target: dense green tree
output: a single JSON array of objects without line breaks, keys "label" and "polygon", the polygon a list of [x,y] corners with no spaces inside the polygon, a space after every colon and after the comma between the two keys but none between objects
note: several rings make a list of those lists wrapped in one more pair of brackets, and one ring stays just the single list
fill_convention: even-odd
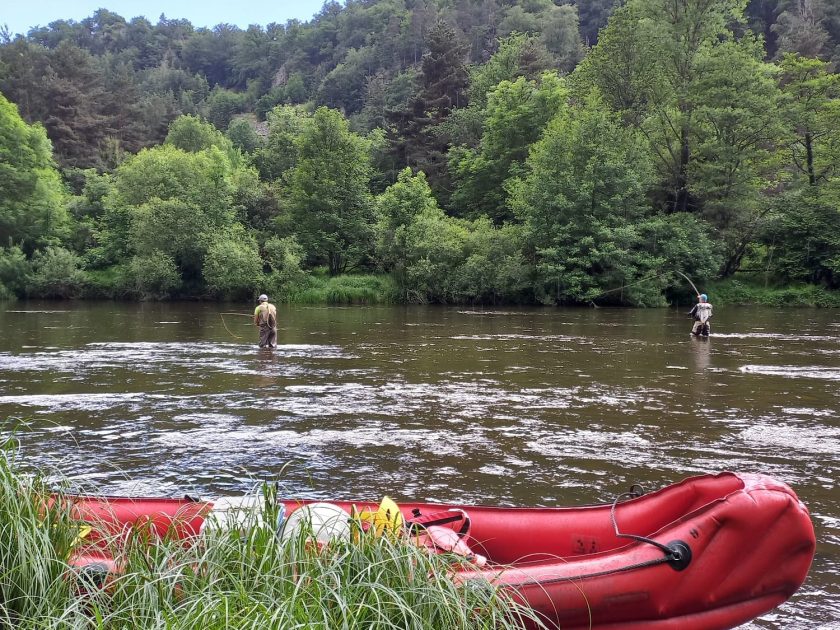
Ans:
[{"label": "dense green tree", "polygon": [[253,154],[256,150],[264,145],[264,139],[256,132],[254,123],[246,117],[237,117],[229,123],[226,134],[234,147],[246,154]]},{"label": "dense green tree", "polygon": [[402,291],[408,303],[426,303],[430,302],[445,303],[457,302],[462,296],[456,274],[458,268],[466,258],[466,250],[469,234],[467,223],[463,220],[447,217],[439,207],[427,206],[410,222],[405,236],[406,256],[405,282]]},{"label": "dense green tree", "polygon": [[311,115],[304,109],[298,106],[279,106],[270,111],[267,118],[268,135],[264,144],[254,155],[254,162],[258,169],[262,178],[271,181],[282,181],[296,164],[298,152],[297,140],[311,121]]},{"label": "dense green tree", "polygon": [[482,218],[475,221],[471,226],[465,246],[465,259],[454,274],[458,282],[457,290],[462,301],[494,304],[501,301],[512,302],[531,302],[533,294],[533,278],[532,269],[524,255],[524,233],[523,226],[517,225],[494,226],[488,218]]},{"label": "dense green tree", "polygon": [[486,63],[471,68],[468,92],[470,106],[485,107],[488,95],[501,81],[513,81],[520,77],[534,80],[551,67],[551,59],[544,44],[539,38],[521,33],[515,33],[500,40],[498,49]]},{"label": "dense green tree", "polygon": [[229,157],[215,146],[196,152],[187,152],[173,146],[167,145],[141,152],[121,165],[116,172],[114,191],[107,200],[107,208],[98,237],[99,259],[105,263],[126,260],[133,254],[146,258],[160,251],[173,259],[188,290],[195,290],[200,280],[206,252],[215,235],[234,228],[236,224],[235,196],[237,188],[236,173],[239,167],[232,164]]},{"label": "dense green tree", "polygon": [[425,172],[434,190],[440,195],[446,190],[446,165],[445,152],[448,147],[448,140],[436,132],[436,127],[448,117],[453,108],[466,105],[466,89],[468,81],[468,73],[466,65],[466,46],[460,41],[451,26],[440,19],[429,33],[428,38],[429,52],[423,55],[416,95],[407,102],[404,109],[391,112],[388,118],[393,125],[391,138],[393,152],[399,165],[407,165]]},{"label": "dense green tree", "polygon": [[0,246],[19,245],[30,255],[38,248],[56,244],[67,234],[69,218],[64,205],[63,190],[52,159],[50,143],[41,125],[27,125],[20,116],[16,106],[0,94]]},{"label": "dense green tree", "polygon": [[152,299],[159,300],[168,298],[181,287],[182,281],[177,264],[171,255],[160,251],[150,251],[150,252],[133,256],[129,264],[129,274],[133,282],[133,291],[142,299]]},{"label": "dense green tree", "polygon": [[406,283],[405,275],[408,262],[407,239],[409,227],[418,215],[427,210],[432,212],[440,210],[423,173],[413,174],[409,167],[399,173],[397,181],[376,198],[377,228],[377,242],[376,247],[377,255],[384,269],[394,274],[399,284],[404,287]]},{"label": "dense green tree", "polygon": [[287,294],[290,288],[300,287],[305,281],[307,274],[303,271],[302,266],[305,256],[303,249],[294,235],[285,237],[271,237],[263,244],[264,258],[269,270],[265,280],[265,285],[270,292],[276,295],[282,295]]},{"label": "dense green tree", "polygon": [[497,223],[512,219],[507,202],[506,181],[521,175],[524,163],[531,145],[538,140],[544,128],[566,102],[567,92],[561,79],[555,74],[545,73],[538,82],[519,77],[515,82],[503,81],[489,94],[485,115],[484,130],[478,150],[455,148],[450,152],[450,167],[455,184],[451,205],[458,214],[475,218],[485,214]]},{"label": "dense green tree", "polygon": [[606,24],[615,7],[619,6],[619,0],[577,0],[575,3],[578,9],[581,35],[585,45],[589,46],[593,46],[599,42],[599,32]]},{"label": "dense green tree", "polygon": [[[529,173],[512,186],[512,208],[524,222],[537,276],[537,293],[546,302],[559,303],[588,301],[608,288],[632,283],[656,268],[662,261],[644,251],[639,227],[647,215],[645,194],[652,183],[651,159],[639,134],[624,127],[597,99],[590,97],[587,101],[576,107],[563,110],[550,124],[543,138],[536,144],[528,160]],[[625,297],[631,304],[641,299],[630,290]]]},{"label": "dense green tree", "polygon": [[345,56],[344,61],[340,63],[324,77],[318,90],[317,97],[318,103],[333,108],[340,109],[348,114],[359,111],[364,106],[367,77],[371,76],[378,64],[373,48],[365,46],[359,49],[350,49]]},{"label": "dense green tree", "polygon": [[0,247],[0,300],[8,300],[13,299],[24,293],[26,285],[26,277],[29,273],[30,267],[29,263],[22,249],[15,245],[7,247]]},{"label": "dense green tree", "polygon": [[[18,37],[0,30],[0,92],[19,107],[18,123],[0,106],[0,294],[130,296],[148,299],[182,296],[246,297],[255,281],[282,293],[309,283],[304,267],[327,265],[331,272],[378,265],[394,274],[406,301],[468,302],[525,301],[654,304],[675,280],[671,268],[701,278],[763,268],[768,278],[838,286],[836,238],[840,155],[840,4],[824,0],[353,0],[327,3],[311,22],[194,29],[188,20],[125,18],[103,8],[78,22],[62,19]],[[70,195],[61,190],[47,138]],[[563,87],[554,74],[573,70]]]},{"label": "dense green tree", "polygon": [[781,94],[776,84],[774,67],[761,61],[762,53],[760,42],[745,38],[739,41],[727,41],[705,51],[697,61],[698,78],[689,94],[695,99],[692,150],[689,179],[692,196],[701,204],[701,214],[714,226],[726,248],[726,257],[720,274],[728,276],[737,271],[750,243],[755,240],[772,206],[764,191],[778,189],[780,173],[777,148],[782,138],[783,130],[779,113]]},{"label": "dense green tree", "polygon": [[220,85],[224,87],[232,87],[233,82],[232,61],[241,32],[237,27],[226,24],[219,24],[211,30],[203,28],[192,33],[184,43],[181,53],[181,58],[191,72],[200,73],[205,76],[211,86]]},{"label": "dense green tree", "polygon": [[226,129],[235,115],[240,113],[245,109],[246,105],[247,95],[216,86],[211,91],[204,104],[204,108],[207,120],[211,123],[218,129],[222,130]]},{"label": "dense green tree", "polygon": [[173,146],[186,152],[197,152],[214,147],[226,152],[232,150],[232,144],[219,129],[213,125],[194,116],[186,115],[179,117],[170,124],[169,130],[164,144]]},{"label": "dense green tree", "polygon": [[584,93],[591,85],[597,86],[609,104],[651,135],[663,183],[664,200],[671,211],[682,212],[696,208],[697,200],[692,197],[690,175],[695,126],[695,109],[699,102],[694,91],[701,74],[698,65],[708,54],[708,50],[732,37],[730,25],[741,18],[746,0],[630,0],[627,5],[617,10],[579,74]]},{"label": "dense green tree", "polygon": [[301,243],[312,260],[326,264],[331,276],[358,267],[372,251],[373,227],[373,208],[369,191],[370,171],[370,142],[350,131],[347,121],[339,112],[322,107],[317,110],[296,142],[298,157],[289,180],[289,204]]},{"label": "dense green tree", "polygon": [[768,249],[766,260],[762,261],[766,269],[772,272],[773,277],[783,281],[819,283],[834,289],[840,288],[840,178],[834,177],[820,187],[811,187],[790,191],[779,200],[778,207],[763,236]]},{"label": "dense green tree", "polygon": [[838,161],[840,155],[840,75],[829,73],[828,64],[819,60],[790,54],[782,57],[780,82],[785,98],[783,110],[784,121],[788,127],[788,144],[795,170],[806,177],[809,185],[815,186],[840,172]]},{"label": "dense green tree", "polygon": [[263,262],[259,254],[256,240],[243,229],[239,228],[227,233],[217,235],[210,243],[203,263],[203,275],[206,285],[211,292],[226,299],[247,299],[253,297],[255,288],[263,285]]},{"label": "dense green tree", "polygon": [[95,59],[86,51],[67,42],[62,42],[51,55],[49,69],[45,78],[48,110],[43,123],[52,142],[56,157],[61,165],[81,167],[102,167],[99,151],[100,144],[107,134],[109,119],[103,111],[104,91],[102,76],[96,67]]},{"label": "dense green tree", "polygon": [[552,6],[544,12],[541,21],[541,38],[547,49],[554,55],[557,67],[566,72],[573,70],[584,54],[584,50],[579,29],[579,19],[577,8],[567,4],[557,6]]},{"label": "dense green tree", "polygon": [[824,56],[829,50],[830,37],[825,24],[827,16],[826,3],[822,0],[782,0],[777,8],[778,14],[775,22],[770,28],[777,37],[778,54],[796,53],[806,57],[817,57]]},{"label": "dense green tree", "polygon": [[23,38],[17,38],[0,47],[0,91],[9,100],[17,104],[21,115],[25,121],[32,123],[38,121],[42,123],[46,118],[49,107],[44,82],[50,67],[50,52],[46,47],[31,42]]}]

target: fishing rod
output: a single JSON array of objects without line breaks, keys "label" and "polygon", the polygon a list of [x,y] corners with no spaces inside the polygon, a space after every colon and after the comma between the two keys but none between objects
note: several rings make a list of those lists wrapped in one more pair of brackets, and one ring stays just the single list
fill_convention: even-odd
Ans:
[{"label": "fishing rod", "polygon": [[679,271],[675,272],[682,276],[687,280],[694,290],[696,295],[699,297],[701,293],[687,275]]}]

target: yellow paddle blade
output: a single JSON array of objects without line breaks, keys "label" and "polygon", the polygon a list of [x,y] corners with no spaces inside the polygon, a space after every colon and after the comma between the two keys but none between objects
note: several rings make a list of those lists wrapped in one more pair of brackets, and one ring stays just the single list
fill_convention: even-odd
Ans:
[{"label": "yellow paddle blade", "polygon": [[77,535],[71,543],[71,547],[74,547],[80,543],[91,533],[92,529],[91,525],[80,525],[78,529]]},{"label": "yellow paddle blade", "polygon": [[397,504],[385,495],[376,511],[364,510],[358,513],[358,518],[362,521],[370,524],[375,534],[379,536],[383,535],[387,532],[391,534],[396,534],[402,531],[404,520],[401,512]]}]

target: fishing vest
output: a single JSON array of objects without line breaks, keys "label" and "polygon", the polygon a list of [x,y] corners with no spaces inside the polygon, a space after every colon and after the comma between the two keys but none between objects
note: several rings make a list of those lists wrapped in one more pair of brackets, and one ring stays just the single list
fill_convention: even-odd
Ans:
[{"label": "fishing vest", "polygon": [[276,308],[274,305],[267,303],[262,303],[255,309],[261,326],[272,326],[276,325]]}]

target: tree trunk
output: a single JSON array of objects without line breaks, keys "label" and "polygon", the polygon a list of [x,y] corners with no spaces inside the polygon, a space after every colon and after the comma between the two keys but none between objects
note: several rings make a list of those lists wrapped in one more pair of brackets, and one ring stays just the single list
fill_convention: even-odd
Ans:
[{"label": "tree trunk", "polygon": [[806,167],[810,186],[816,185],[816,178],[814,170],[813,140],[810,132],[805,133]]},{"label": "tree trunk", "polygon": [[680,161],[678,167],[676,186],[676,195],[674,207],[674,212],[687,212],[689,203],[688,178],[688,167],[690,158],[689,131],[687,123],[683,122],[681,129],[680,140],[681,145],[680,150]]}]

